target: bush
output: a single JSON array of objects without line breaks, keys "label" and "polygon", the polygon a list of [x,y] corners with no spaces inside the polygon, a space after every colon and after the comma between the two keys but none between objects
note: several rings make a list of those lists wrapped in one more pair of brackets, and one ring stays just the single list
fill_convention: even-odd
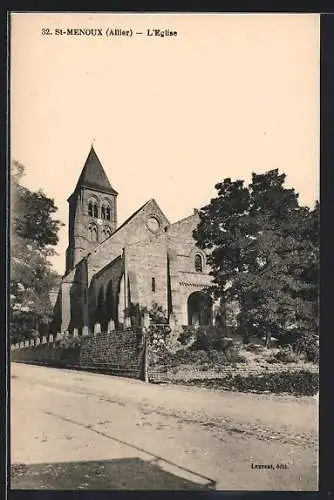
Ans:
[{"label": "bush", "polygon": [[189,381],[189,385],[200,385],[212,388],[221,388],[229,390],[236,390],[242,392],[253,392],[289,393],[300,396],[313,396],[319,391],[319,377],[318,373],[314,373],[307,370],[300,370],[298,371],[285,371],[277,373],[269,373],[242,375],[240,374],[234,375],[228,374],[223,378],[209,379],[204,381],[200,381],[195,379]]},{"label": "bush", "polygon": [[224,354],[228,363],[236,363],[245,362],[247,361],[245,357],[241,355],[240,356],[239,350],[240,349],[235,346],[232,346],[226,349],[225,348]]},{"label": "bush", "polygon": [[311,335],[306,336],[302,336],[295,342],[293,346],[297,354],[304,354],[308,361],[318,363],[319,361],[319,348],[318,337]]},{"label": "bush", "polygon": [[217,339],[215,344],[217,349],[222,351],[226,353],[227,351],[232,349],[236,349],[235,345],[232,338],[226,337],[222,337]]},{"label": "bush", "polygon": [[223,350],[224,341],[223,340],[223,331],[217,327],[211,326],[201,326],[194,329],[197,339],[194,345],[195,349],[203,350],[208,350],[212,349]]},{"label": "bush", "polygon": [[190,340],[197,337],[197,329],[193,326],[188,326],[186,327],[182,327],[182,331],[180,334],[178,339],[182,345],[186,345]]},{"label": "bush", "polygon": [[244,356],[241,354],[239,354],[236,356],[235,363],[248,363],[248,359]]},{"label": "bush", "polygon": [[156,348],[164,348],[171,330],[168,324],[150,324],[149,329],[149,341],[150,345],[155,347]]},{"label": "bush", "polygon": [[180,350],[173,354],[171,354],[167,360],[167,362],[174,366],[179,364],[183,364],[196,363],[202,364],[206,363],[210,361],[209,352],[202,350]]},{"label": "bush", "polygon": [[265,349],[266,348],[262,345],[258,344],[254,344],[250,343],[243,346],[243,349],[250,352],[259,353],[264,351]]},{"label": "bush", "polygon": [[173,353],[164,350],[156,357],[152,356],[150,363],[153,365],[164,365],[174,367],[184,364],[197,364],[202,366],[207,365],[212,367],[215,365],[222,365],[247,362],[246,358],[240,355],[238,349],[234,348],[229,350],[225,353],[221,351],[213,350],[198,350],[186,349],[177,351]]},{"label": "bush", "polygon": [[[164,324],[168,325],[168,317],[166,311],[163,309],[164,308],[156,303],[152,303],[152,308],[148,311],[151,323],[152,324],[160,324],[158,325]],[[143,308],[143,312],[144,310],[146,308]]]},{"label": "bush", "polygon": [[300,354],[294,351],[291,345],[287,345],[279,350],[279,351],[267,359],[267,362],[272,363],[278,362],[287,363],[296,362],[300,360]]},{"label": "bush", "polygon": [[208,353],[208,357],[210,362],[214,364],[220,364],[243,363],[247,362],[247,359],[243,356],[239,354],[239,350],[234,347],[229,349],[225,352],[214,350],[206,351],[202,351]]},{"label": "bush", "polygon": [[83,339],[83,337],[74,337],[70,336],[72,337],[65,337],[60,340],[54,342],[55,349],[56,348],[63,348],[67,349],[68,348],[72,348],[81,346]]},{"label": "bush", "polygon": [[275,393],[285,392],[297,395],[314,395],[318,392],[319,384],[319,374],[306,370],[302,370],[298,371],[289,371],[277,373],[264,373],[260,375],[249,374],[248,376],[236,375],[233,380],[233,384],[237,390],[246,392],[250,390],[254,390],[262,392],[267,391]]},{"label": "bush", "polygon": [[220,351],[214,350],[209,350],[211,351],[207,351],[210,362],[216,364],[221,364],[227,362],[225,354]]}]

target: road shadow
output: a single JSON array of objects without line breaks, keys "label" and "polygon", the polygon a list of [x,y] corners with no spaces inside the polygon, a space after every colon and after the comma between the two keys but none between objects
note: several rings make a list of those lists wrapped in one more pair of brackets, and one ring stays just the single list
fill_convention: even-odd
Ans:
[{"label": "road shadow", "polygon": [[131,458],[97,461],[65,462],[34,464],[27,465],[21,464],[13,464],[11,468],[11,489],[58,490],[186,490],[215,490],[215,481],[209,481],[205,484],[199,484],[166,471],[161,468],[156,461],[147,461],[137,458]]}]

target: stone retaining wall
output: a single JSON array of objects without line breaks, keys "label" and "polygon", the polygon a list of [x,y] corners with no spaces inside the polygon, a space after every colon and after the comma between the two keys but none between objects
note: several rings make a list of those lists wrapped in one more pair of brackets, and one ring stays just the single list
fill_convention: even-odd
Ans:
[{"label": "stone retaining wall", "polygon": [[141,332],[137,332],[130,329],[121,331],[103,332],[98,334],[81,337],[68,337],[59,334],[55,340],[51,337],[49,341],[45,339],[34,341],[34,346],[31,342],[11,347],[11,360],[15,362],[21,362],[41,364],[51,366],[100,370],[115,375],[125,376],[133,378],[142,378],[143,374],[144,348],[143,336]]}]

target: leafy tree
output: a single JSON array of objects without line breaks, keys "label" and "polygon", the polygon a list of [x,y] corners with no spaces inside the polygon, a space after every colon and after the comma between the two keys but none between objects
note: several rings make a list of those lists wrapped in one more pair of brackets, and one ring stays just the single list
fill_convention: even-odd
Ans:
[{"label": "leafy tree", "polygon": [[151,304],[151,308],[149,310],[146,306],[140,307],[138,303],[133,307],[136,307],[139,315],[141,318],[145,313],[149,315],[150,323],[159,325],[164,324],[169,324],[168,317],[166,310],[160,305],[159,305],[155,302]]},{"label": "leafy tree", "polygon": [[52,218],[52,216],[57,210],[53,199],[48,198],[41,190],[33,192],[21,185],[21,180],[24,174],[24,167],[18,162],[14,161],[12,169],[11,184],[12,214],[12,238],[16,239],[18,237],[28,242],[32,242],[40,249],[42,249],[50,255],[54,254],[54,250],[49,246],[55,246],[58,242],[58,231],[60,227],[64,225],[58,220]]},{"label": "leafy tree", "polygon": [[157,304],[158,303],[153,303],[151,309],[148,311],[151,323],[154,324],[168,324],[168,320],[167,313],[162,306]]},{"label": "leafy tree", "polygon": [[239,324],[246,343],[251,334],[255,333],[266,337],[266,345],[270,344],[271,336],[279,336],[297,330],[303,334],[317,333],[317,319],[319,236],[319,204],[312,210],[298,205],[298,195],[295,190],[284,188],[285,174],[280,174],[276,168],[263,174],[252,174],[252,183],[247,187],[242,180],[233,181],[229,178],[215,185],[219,195],[199,211],[200,222],[193,234],[199,247],[208,251],[208,262],[212,267],[213,284],[210,290],[216,297],[224,297],[225,302],[236,300],[240,303]]},{"label": "leafy tree", "polygon": [[57,232],[62,224],[59,220],[54,220],[52,216],[57,210],[53,200],[47,197],[42,191],[32,192],[21,184],[24,168],[19,162],[13,162],[11,173],[11,202],[12,207],[11,228],[11,268],[10,291],[11,316],[10,327],[11,341],[14,342],[37,335],[41,328],[47,324],[52,317],[52,307],[49,296],[50,290],[59,284],[60,278],[54,270],[47,258],[56,253],[52,247],[57,244],[58,240]]}]

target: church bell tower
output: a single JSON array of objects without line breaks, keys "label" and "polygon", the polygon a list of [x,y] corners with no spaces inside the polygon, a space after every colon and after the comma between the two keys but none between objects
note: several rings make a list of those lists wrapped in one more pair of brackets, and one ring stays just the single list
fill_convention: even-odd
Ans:
[{"label": "church bell tower", "polygon": [[69,207],[69,225],[68,232],[69,242],[66,254],[66,274],[86,255],[111,235],[117,228],[117,193],[111,185],[100,161],[92,144],[92,146],[82,171],[74,191],[68,199]]}]

